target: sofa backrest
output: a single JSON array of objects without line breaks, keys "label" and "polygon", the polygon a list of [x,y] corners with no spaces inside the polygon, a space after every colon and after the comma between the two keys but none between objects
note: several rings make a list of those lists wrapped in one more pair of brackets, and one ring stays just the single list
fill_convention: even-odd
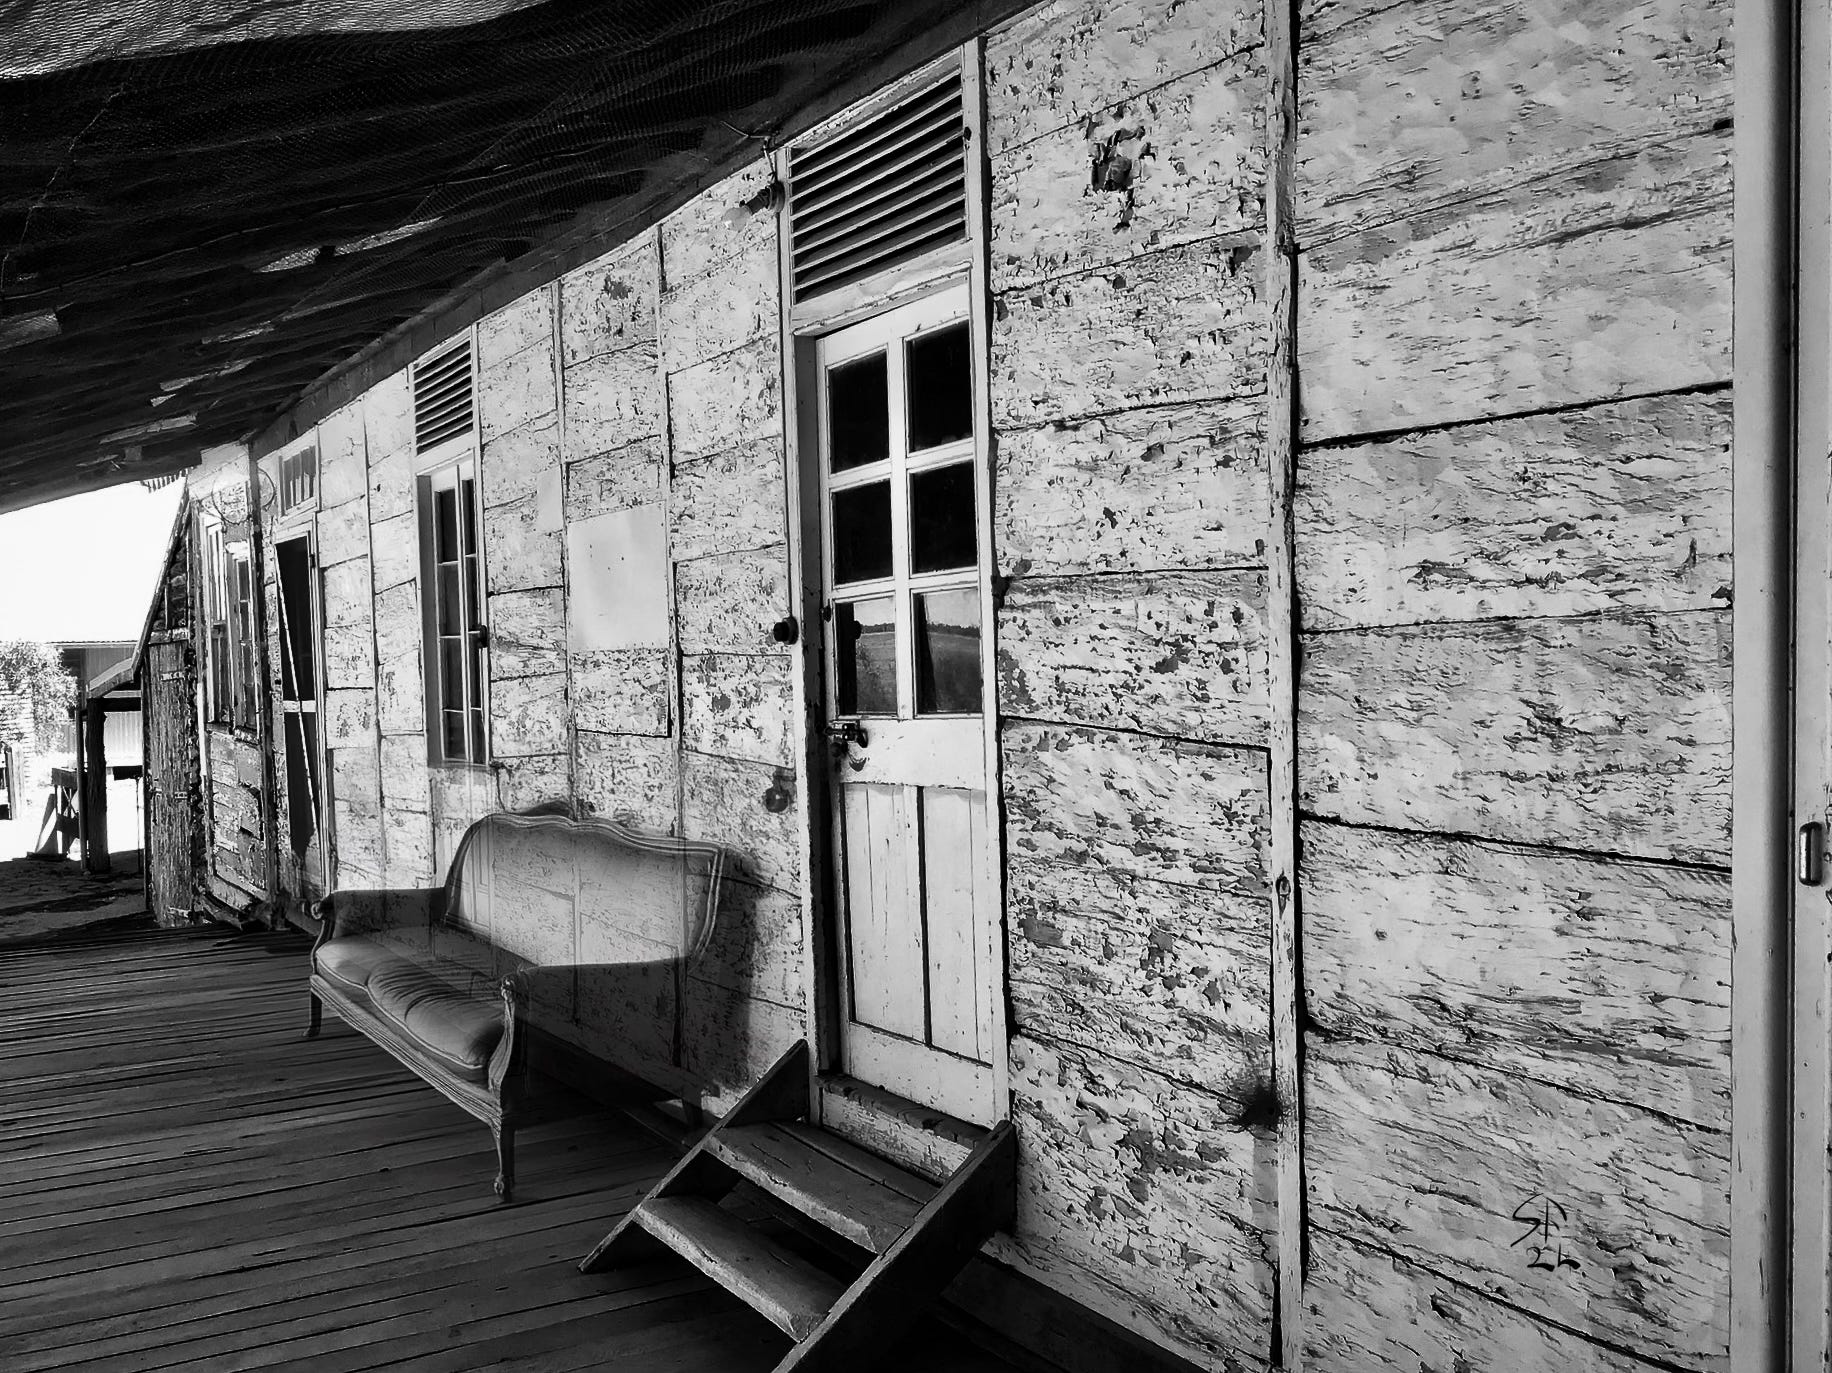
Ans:
[{"label": "sofa backrest", "polygon": [[611,820],[551,813],[504,813],[490,814],[469,827],[456,852],[445,885],[444,919],[449,926],[483,937],[516,960],[539,964],[692,962],[703,951],[712,933],[725,854],[718,844],[677,838]]}]

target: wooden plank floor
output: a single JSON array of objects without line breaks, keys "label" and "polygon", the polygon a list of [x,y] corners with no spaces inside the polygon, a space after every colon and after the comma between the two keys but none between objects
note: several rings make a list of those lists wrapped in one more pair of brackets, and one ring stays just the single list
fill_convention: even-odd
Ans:
[{"label": "wooden plank floor", "polygon": [[[672,1258],[586,1277],[573,1264],[672,1162],[665,1147],[617,1114],[597,1112],[532,1128],[518,1135],[516,1204],[497,1204],[489,1133],[327,1012],[321,1038],[305,1041],[304,938],[164,932],[93,943],[0,950],[0,1368],[10,1373],[55,1369],[487,1370],[616,1369],[764,1373],[787,1343],[761,1319]],[[873,1373],[999,1373],[1005,1366],[930,1325]]]}]

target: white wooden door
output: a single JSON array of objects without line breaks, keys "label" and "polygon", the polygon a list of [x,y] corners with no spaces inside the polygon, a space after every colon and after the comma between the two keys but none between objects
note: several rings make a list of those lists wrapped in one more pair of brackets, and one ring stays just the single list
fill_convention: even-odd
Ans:
[{"label": "white wooden door", "polygon": [[982,509],[987,496],[976,418],[974,339],[965,289],[929,297],[827,336],[815,345],[822,530],[823,645],[837,884],[840,894],[843,1068],[853,1076],[968,1120],[987,1123],[998,1117],[993,1073],[999,925],[984,713],[991,683]]}]

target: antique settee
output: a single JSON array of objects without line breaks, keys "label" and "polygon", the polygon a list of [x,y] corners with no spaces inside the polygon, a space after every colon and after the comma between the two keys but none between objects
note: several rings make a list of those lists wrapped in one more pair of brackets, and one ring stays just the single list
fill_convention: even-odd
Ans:
[{"label": "antique settee", "polygon": [[517,1127],[540,1115],[554,1085],[530,1067],[530,1043],[598,1043],[609,1056],[606,1075],[625,1092],[650,1087],[653,1097],[679,1094],[663,1078],[667,1055],[641,1051],[676,1033],[668,990],[700,955],[712,934],[725,855],[720,846],[646,831],[626,823],[574,815],[560,802],[531,812],[489,814],[464,832],[442,886],[419,889],[337,889],[314,906],[321,927],[310,952],[310,1039],[319,1033],[324,1005],[492,1130],[497,1152],[496,1195],[510,1201],[514,1185],[514,1137]]}]

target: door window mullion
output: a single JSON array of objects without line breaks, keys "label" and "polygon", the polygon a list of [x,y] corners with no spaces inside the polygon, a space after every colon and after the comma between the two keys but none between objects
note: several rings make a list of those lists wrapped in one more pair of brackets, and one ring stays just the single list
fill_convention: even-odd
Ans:
[{"label": "door window mullion", "polygon": [[913,664],[914,632],[909,583],[910,558],[908,472],[908,425],[904,352],[901,338],[893,338],[886,347],[890,438],[892,554],[897,672],[897,716],[901,721],[915,718],[915,694]]},{"label": "door window mullion", "polygon": [[970,440],[960,443],[954,443],[923,450],[909,455],[906,460],[908,468],[912,473],[972,460],[976,455],[974,443]]}]

